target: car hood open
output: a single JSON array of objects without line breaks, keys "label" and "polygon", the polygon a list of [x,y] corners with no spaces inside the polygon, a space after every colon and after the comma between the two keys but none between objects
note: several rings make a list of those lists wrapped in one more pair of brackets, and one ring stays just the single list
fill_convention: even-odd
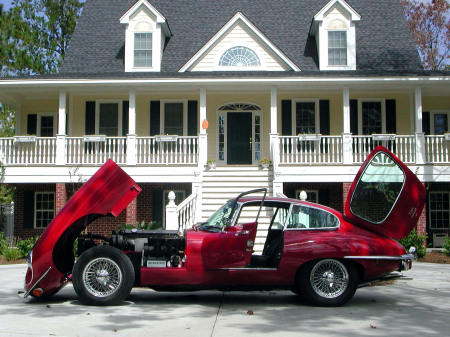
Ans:
[{"label": "car hood open", "polygon": [[[74,261],[73,250],[73,243],[78,236],[91,222],[100,217],[109,215],[117,217],[139,193],[141,189],[130,176],[111,160],[108,160],[75,194],[66,204],[50,223],[33,248],[29,263],[32,268],[32,276],[27,276],[25,289],[30,288],[39,280],[39,287],[47,286],[47,293],[56,291],[67,275],[71,273]],[[45,278],[38,280],[46,273]]]}]

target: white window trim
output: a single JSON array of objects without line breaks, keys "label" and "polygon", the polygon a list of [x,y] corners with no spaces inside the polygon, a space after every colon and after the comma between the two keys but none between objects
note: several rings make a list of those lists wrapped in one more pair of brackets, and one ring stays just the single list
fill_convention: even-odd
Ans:
[{"label": "white window trim", "polygon": [[55,216],[56,199],[56,195],[55,192],[36,192],[35,190],[34,195],[34,202],[33,209],[34,207],[33,225],[34,229],[44,229],[48,227],[37,227],[36,220],[37,222],[37,201],[37,197],[36,199],[37,194],[53,194],[54,196],[54,205],[53,212]]},{"label": "white window trim", "polygon": [[164,132],[165,127],[164,123],[165,111],[165,104],[168,103],[182,103],[183,105],[183,136],[187,136],[188,130],[188,110],[188,100],[186,99],[162,99],[160,102],[160,126],[161,134],[165,133]]},{"label": "white window trim", "polygon": [[[450,225],[449,223],[449,227],[431,227],[431,222],[429,224],[429,228],[432,230],[448,230],[450,229]],[[428,205],[429,210],[428,214],[430,221],[431,221],[431,212],[433,211],[431,208],[431,198],[428,197]],[[429,194],[450,194],[450,192],[446,191],[430,191]],[[450,212],[450,210],[447,211]]]},{"label": "white window trim", "polygon": [[362,130],[362,103],[365,102],[380,102],[381,104],[381,117],[382,133],[386,133],[386,99],[382,98],[360,98],[362,99],[358,99],[358,135],[363,135]]},{"label": "white window trim", "polygon": [[[260,150],[261,158],[263,158],[264,150],[264,114],[262,109],[260,105],[250,102],[238,102],[241,103],[245,103],[256,106],[260,107],[260,110],[231,111],[221,110],[216,110],[216,154],[218,158],[219,154],[219,136],[220,132],[219,123],[219,116],[224,116],[224,160],[220,160],[217,158],[217,162],[223,165],[227,165],[227,118],[228,112],[252,112],[252,144],[255,144],[255,116],[260,116]],[[252,145],[252,164],[255,165],[259,163],[255,159],[255,147],[256,146]],[[225,105],[232,104],[235,102],[230,102],[219,105],[218,109]]]},{"label": "white window trim", "polygon": [[100,105],[106,103],[114,103],[118,104],[118,132],[117,137],[123,136],[122,135],[122,130],[123,100],[110,100],[104,99],[106,100],[96,100],[95,113],[95,134],[99,134],[100,111]]},{"label": "white window trim", "polygon": [[434,123],[434,115],[437,114],[447,114],[447,128],[449,131],[450,133],[450,111],[448,110],[431,110],[430,113],[430,134],[434,135],[435,134]]},{"label": "white window trim", "polygon": [[55,137],[57,132],[57,124],[58,118],[57,120],[58,114],[59,113],[53,112],[39,112],[38,114],[37,112],[36,131],[36,135],[37,137],[41,137],[41,118],[47,116],[52,116],[53,118],[53,137]]},{"label": "white window trim", "polygon": [[296,104],[299,103],[311,103],[311,102],[315,103],[315,134],[318,134],[320,131],[320,108],[319,99],[311,98],[294,98],[291,102],[292,105],[291,108],[292,113],[291,114],[292,135],[297,135],[296,130],[297,125],[296,124]]}]

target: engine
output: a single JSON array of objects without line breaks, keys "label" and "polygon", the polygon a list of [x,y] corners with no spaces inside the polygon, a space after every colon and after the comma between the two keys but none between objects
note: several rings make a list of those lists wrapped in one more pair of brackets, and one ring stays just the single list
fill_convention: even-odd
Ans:
[{"label": "engine", "polygon": [[[113,232],[109,239],[105,238],[106,243],[119,249],[129,256],[135,266],[155,268],[176,267],[182,267],[186,259],[184,253],[186,245],[186,241],[184,235],[180,235],[178,231],[158,230],[123,229],[118,232]],[[98,239],[90,235],[78,238],[78,254],[95,244],[92,239]]]}]

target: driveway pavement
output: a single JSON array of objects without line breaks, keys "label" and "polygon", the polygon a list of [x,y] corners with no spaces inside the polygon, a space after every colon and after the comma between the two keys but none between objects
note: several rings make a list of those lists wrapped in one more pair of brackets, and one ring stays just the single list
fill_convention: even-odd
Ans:
[{"label": "driveway pavement", "polygon": [[285,291],[261,292],[229,292],[207,291],[188,293],[160,293],[147,289],[134,289],[124,305],[113,307],[91,307],[80,304],[71,284],[45,302],[35,300],[25,301],[16,293],[22,287],[26,265],[0,266],[0,337],[7,336],[189,336],[201,337],[258,336],[399,336],[447,336],[450,330],[450,265],[415,263],[412,270],[406,273],[413,280],[400,280],[392,285],[358,289],[353,299],[346,306],[335,308],[318,308],[309,306],[291,292]]}]

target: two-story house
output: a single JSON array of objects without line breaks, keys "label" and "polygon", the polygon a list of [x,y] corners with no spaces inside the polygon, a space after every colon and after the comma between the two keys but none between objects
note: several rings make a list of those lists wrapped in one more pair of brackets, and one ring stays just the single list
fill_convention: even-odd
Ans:
[{"label": "two-story house", "polygon": [[[63,205],[79,182],[87,180],[108,158],[114,159],[144,190],[120,217],[97,220],[90,230],[108,232],[121,224],[156,220],[164,223],[169,192],[174,190],[180,226],[206,218],[225,200],[247,189],[267,187],[271,195],[299,197],[301,191],[307,191],[308,200],[325,204],[341,211],[350,185],[360,165],[373,147],[381,143],[390,149],[416,173],[427,189],[427,204],[418,226],[419,232],[428,232],[430,243],[438,246],[442,237],[450,232],[450,83],[448,72],[424,72],[399,0],[290,0],[230,1],[118,0],[87,0],[59,74],[0,79],[0,101],[16,109],[16,137],[0,139],[0,160],[6,168],[4,182],[15,185],[15,235],[22,237],[40,233]],[[260,167],[259,162],[265,156],[273,162],[269,168]],[[206,166],[208,159],[217,160],[216,169]]]}]

